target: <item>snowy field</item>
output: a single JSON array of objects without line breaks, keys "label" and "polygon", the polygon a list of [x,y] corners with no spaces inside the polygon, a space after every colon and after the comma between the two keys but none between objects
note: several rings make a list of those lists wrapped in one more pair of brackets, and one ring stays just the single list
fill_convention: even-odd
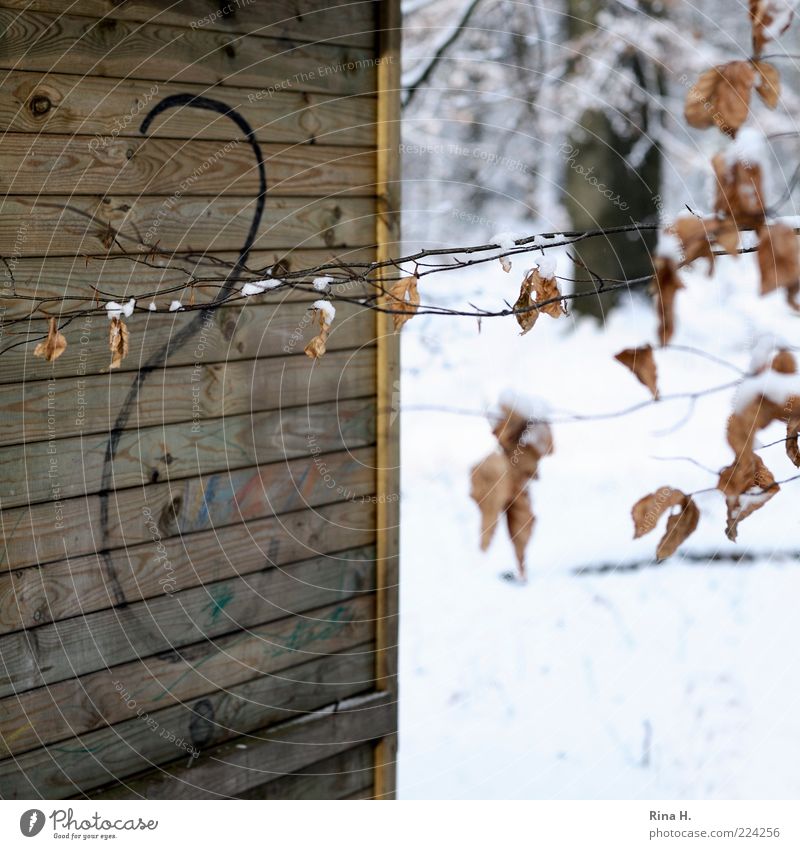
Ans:
[{"label": "snowy field", "polygon": [[[799,322],[778,297],[758,298],[754,261],[747,257],[722,261],[712,279],[699,262],[678,296],[678,328],[672,345],[706,350],[730,364],[716,363],[685,350],[656,351],[662,401],[626,415],[576,422],[574,414],[614,413],[649,399],[648,391],[612,357],[619,349],[655,341],[655,318],[649,301],[631,298],[601,326],[590,319],[540,317],[532,332],[521,338],[514,318],[484,320],[480,334],[475,319],[416,317],[403,329],[403,495],[400,756],[400,798],[797,798],[800,794],[800,667],[798,481],[787,483],[768,505],[741,524],[737,545],[726,540],[723,497],[718,491],[697,495],[701,526],[674,557],[660,565],[652,560],[663,527],[634,542],[630,508],[638,498],[667,483],[688,492],[715,486],[718,469],[733,457],[723,434],[733,395],[731,387],[693,399],[669,398],[731,383],[749,366],[752,345],[771,330],[800,345]],[[484,413],[506,387],[545,398],[554,410],[556,453],[544,459],[531,491],[537,523],[528,551],[528,585],[507,584],[497,577],[514,566],[513,550],[502,527],[486,555],[478,551],[479,512],[469,497],[469,468],[495,446]],[[496,305],[515,300],[528,259],[518,256],[509,276],[496,263],[421,282],[422,303]],[[760,453],[779,481],[796,474],[780,443]],[[775,424],[761,434],[762,445],[785,435]],[[558,272],[569,274],[569,262],[561,257]]]}]

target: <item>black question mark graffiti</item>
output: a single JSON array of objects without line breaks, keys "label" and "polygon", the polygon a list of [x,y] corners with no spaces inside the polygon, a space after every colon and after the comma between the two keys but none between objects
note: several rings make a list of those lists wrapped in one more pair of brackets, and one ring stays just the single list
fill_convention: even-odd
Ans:
[{"label": "black question mark graffiti", "polygon": [[146,115],[139,129],[140,134],[145,135],[156,117],[168,109],[183,106],[205,109],[229,117],[243,133],[251,147],[258,167],[259,187],[255,210],[247,236],[233,268],[215,297],[152,355],[139,370],[113,425],[106,448],[103,466],[100,497],[100,522],[102,537],[101,552],[118,606],[126,604],[126,599],[114,567],[110,552],[109,501],[113,476],[112,467],[121,437],[143,385],[151,373],[166,363],[169,352],[180,349],[201,327],[215,309],[237,291],[235,287],[244,268],[256,237],[263,214],[267,189],[266,171],[261,148],[249,123],[238,111],[218,100],[193,94],[175,94],[162,99]]}]

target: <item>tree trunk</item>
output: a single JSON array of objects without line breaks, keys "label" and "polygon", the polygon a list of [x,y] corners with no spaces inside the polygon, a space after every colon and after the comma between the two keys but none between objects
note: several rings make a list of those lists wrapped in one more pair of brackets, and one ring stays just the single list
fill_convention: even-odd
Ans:
[{"label": "tree trunk", "polygon": [[[603,111],[589,111],[582,117],[580,127],[562,151],[566,166],[566,205],[574,229],[580,230],[611,227],[635,222],[657,222],[662,170],[662,156],[657,144],[653,144],[635,169],[627,163],[634,146],[649,132],[647,110],[638,106],[624,117],[629,125],[629,133],[621,136]],[[575,246],[575,255],[587,268],[576,267],[575,277],[587,281],[575,284],[575,291],[594,291],[596,283],[586,269],[604,279],[632,279],[652,272],[651,254],[655,247],[656,232],[650,231],[591,238]],[[592,32],[597,12],[604,4],[598,0],[568,0],[568,37],[572,39]],[[619,298],[610,293],[601,297],[578,298],[572,302],[572,309],[601,317]],[[647,88],[640,54],[633,51],[627,60],[641,87]],[[661,92],[652,92],[654,98]]]}]

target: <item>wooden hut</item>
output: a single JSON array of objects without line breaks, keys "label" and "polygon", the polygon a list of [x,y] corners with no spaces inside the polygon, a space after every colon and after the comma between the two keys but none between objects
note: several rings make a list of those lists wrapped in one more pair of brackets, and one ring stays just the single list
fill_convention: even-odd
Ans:
[{"label": "wooden hut", "polygon": [[[0,573],[0,798],[390,798],[394,792],[396,736],[397,534],[397,341],[384,315],[341,301],[322,360],[306,358],[313,291],[285,287],[243,300],[219,295],[242,285],[247,269],[304,269],[330,262],[369,262],[396,250],[399,1],[351,2],[341,6],[309,0],[80,0],[0,0],[0,245],[0,412],[0,499],[3,546]],[[146,292],[128,318],[129,351],[117,369],[110,369],[109,322],[102,305]],[[55,315],[68,346],[53,362],[32,354]]]}]

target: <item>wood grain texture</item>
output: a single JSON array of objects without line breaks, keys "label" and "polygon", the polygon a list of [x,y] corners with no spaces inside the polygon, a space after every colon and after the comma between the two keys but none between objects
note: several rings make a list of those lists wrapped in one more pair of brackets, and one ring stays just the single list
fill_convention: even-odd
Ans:
[{"label": "wood grain texture", "polygon": [[239,795],[239,799],[262,800],[312,799],[316,800],[349,798],[367,791],[371,788],[373,763],[373,745],[367,744],[354,748],[334,757],[325,759],[288,776],[252,788]]},{"label": "wood grain texture", "polygon": [[[347,499],[361,499],[372,494],[374,489],[374,449],[365,448],[319,456],[316,461],[306,458],[196,477],[181,481],[112,492],[108,497],[107,532],[103,537],[107,550],[152,540],[157,533],[162,538],[243,523],[307,507],[319,506]],[[101,495],[84,497],[3,510],[4,547],[0,568],[12,569],[89,554],[99,549],[102,508]]]},{"label": "wood grain texture", "polygon": [[[309,299],[301,302],[287,300],[279,304],[258,302],[262,295],[251,300],[218,308],[204,327],[185,345],[169,351],[168,362],[170,366],[195,364],[200,353],[205,364],[224,363],[278,356],[294,351],[299,353],[316,331]],[[106,372],[110,361],[108,346],[109,323],[105,314],[83,317],[62,330],[68,344],[66,351],[53,364],[32,356],[35,342],[5,351],[0,355],[0,384],[78,377]],[[129,353],[115,374],[138,370],[142,363],[171,340],[187,320],[186,314],[163,313],[137,314],[126,322],[129,328]],[[374,342],[374,317],[373,312],[357,305],[343,302],[336,306],[336,318],[327,342],[327,351],[354,349]],[[36,338],[45,332],[42,322],[30,322],[31,332]],[[202,351],[198,352],[198,344],[202,342]]]},{"label": "wood grain texture", "polygon": [[[173,367],[154,371],[138,393],[128,428],[177,422],[195,423],[200,433],[206,420],[292,406],[371,396],[375,388],[375,358],[373,349],[365,348],[357,351],[333,351],[313,365],[303,354],[283,357]],[[0,421],[0,444],[11,445],[26,442],[29,451],[48,451],[48,443],[35,448],[30,443],[73,436],[109,433],[136,377],[136,372],[113,372],[106,375],[61,378],[0,386],[0,408],[5,412]],[[25,481],[15,481],[12,488],[22,485]]]},{"label": "wood grain texture", "polygon": [[[258,173],[250,146],[244,143],[163,139],[153,136],[143,139],[113,139],[104,145],[94,145],[94,140],[86,136],[34,136],[13,133],[0,136],[0,190],[3,194],[82,195],[103,194],[162,196],[222,195],[255,196],[259,191]],[[264,144],[261,148],[268,174],[270,197],[351,195],[372,196],[375,191],[375,154],[373,150],[337,146]]]},{"label": "wood grain texture", "polygon": [[[377,687],[390,695],[392,709],[397,712],[398,696],[400,465],[400,419],[397,408],[400,388],[400,337],[394,332],[392,315],[376,312],[378,417],[377,470],[378,631],[377,636],[376,675]],[[378,136],[378,203],[381,213],[377,220],[378,257],[384,259],[397,255],[400,245],[401,174],[400,169],[400,89],[401,12],[399,0],[382,0],[380,4],[381,57],[388,59],[379,65]],[[391,733],[376,746],[375,795],[377,799],[394,799],[396,794],[396,767],[397,735]]]},{"label": "wood grain texture", "polygon": [[391,711],[387,709],[387,694],[379,692],[350,700],[336,711],[330,710],[301,721],[291,721],[272,729],[268,739],[254,744],[243,750],[237,748],[236,741],[222,745],[203,756],[188,770],[182,762],[167,768],[149,773],[93,795],[98,799],[147,798],[152,799],[207,798],[226,798],[238,796],[251,788],[294,772],[320,760],[348,750],[361,743],[374,740],[388,733],[393,723]]},{"label": "wood grain texture", "polygon": [[[0,242],[14,246],[16,256],[72,256],[83,253],[121,254],[114,241],[118,239],[127,252],[147,252],[158,243],[160,250],[213,252],[238,250],[248,234],[256,202],[246,197],[225,196],[158,197],[105,196],[71,197],[54,195],[40,198],[20,196],[5,198],[0,206]],[[265,208],[255,245],[256,249],[333,248],[348,249],[373,245],[375,213],[373,202],[366,198],[332,197],[319,199],[272,198]]]},{"label": "wood grain texture", "polygon": [[151,712],[190,701],[215,690],[225,690],[259,676],[280,674],[283,669],[374,639],[375,595],[360,594],[353,598],[225,635],[63,681],[0,700],[0,756],[4,757],[115,724],[129,718],[129,708],[120,698],[114,682],[121,680],[141,710]]},{"label": "wood grain texture", "polygon": [[282,671],[279,675],[263,676],[225,690],[209,693],[192,702],[137,716],[138,705],[122,680],[114,686],[121,688],[116,698],[126,701],[129,719],[113,726],[64,740],[0,762],[0,798],[65,798],[79,791],[87,791],[108,782],[109,776],[119,780],[179,757],[197,757],[203,751],[238,736],[240,746],[250,747],[270,737],[269,725],[307,716],[315,710],[370,690],[372,685],[373,655],[370,644],[352,647],[344,654],[322,656]]},{"label": "wood grain texture", "polygon": [[[119,440],[113,465],[112,489],[117,490],[163,481],[173,482],[187,478],[305,457],[312,463],[312,453],[328,453],[365,447],[375,443],[374,397],[206,420],[196,434],[187,423],[144,427],[124,432]],[[103,476],[108,437],[98,434],[94,439],[78,437],[48,442],[48,451],[22,455],[17,447],[0,448],[0,480],[20,482],[13,493],[3,493],[2,509],[52,500],[52,460],[57,457],[59,494],[62,499],[94,494],[104,488]]]},{"label": "wood grain texture", "polygon": [[[108,79],[100,77],[20,71],[9,71],[4,77],[0,92],[0,130],[36,134],[40,139],[47,134],[90,135],[94,140],[93,149],[101,148],[116,139],[142,139],[138,131],[142,120],[156,100],[182,93],[220,98],[246,119],[261,144],[312,143],[316,145],[336,144],[351,147],[375,147],[376,99],[369,96],[343,96],[277,91],[267,97],[256,98],[252,90],[226,86],[222,88],[184,83],[168,83],[134,79]],[[179,108],[163,113],[154,120],[149,136],[159,138],[227,141],[244,137],[228,117],[188,108]]]},{"label": "wood grain texture", "polygon": [[65,4],[62,0],[3,0],[3,6],[11,9],[36,11],[57,14],[67,13],[101,19],[105,18],[145,23],[155,23],[234,34],[240,33],[301,41],[324,41],[370,47],[374,46],[375,8],[370,0],[325,4],[320,4],[314,0],[270,0],[266,2],[221,3],[217,0],[183,0],[166,4],[158,0],[131,0],[121,3],[110,0],[82,0]]},{"label": "wood grain texture", "polygon": [[[7,300],[5,341],[12,331],[25,330],[26,324],[11,325],[11,319],[31,317],[31,330],[39,332],[46,325],[48,315],[58,314],[62,297],[72,310],[97,308],[96,290],[102,304],[108,300],[124,301],[137,295],[145,306],[153,299],[160,310],[166,310],[173,298],[189,303],[190,284],[194,279],[196,304],[205,303],[213,299],[237,258],[235,253],[222,251],[211,255],[190,256],[181,254],[149,260],[157,267],[142,264],[142,256],[115,255],[104,257],[20,257],[14,269],[14,290],[18,298]],[[358,248],[340,251],[324,249],[255,251],[249,257],[248,266],[251,272],[246,279],[266,276],[276,265],[275,277],[285,269],[292,271],[311,270],[304,282],[310,283],[316,275],[315,268],[323,264],[341,264],[342,271],[328,269],[325,273],[343,277],[348,263],[368,263],[375,259],[375,250]],[[317,299],[306,291],[285,287],[274,292],[252,297],[247,303],[269,303],[282,306],[291,301]],[[347,287],[345,294],[356,296],[374,289],[355,283]],[[167,319],[172,321],[186,317],[167,314]],[[158,313],[149,317],[151,321],[162,318]],[[92,315],[89,322],[90,331],[96,320]],[[78,324],[82,330],[85,322],[83,318]],[[220,314],[230,307],[222,305]],[[99,327],[108,327],[103,321]]]},{"label": "wood grain texture", "polygon": [[155,544],[150,542],[101,554],[92,554],[19,570],[0,572],[0,635],[58,620],[98,611],[117,604],[120,595],[130,603],[267,568],[374,543],[374,505],[369,501],[356,500],[285,514],[278,517],[249,521],[245,531],[238,525],[198,533],[187,538],[172,537]]},{"label": "wood grain texture", "polygon": [[347,598],[357,594],[373,592],[374,549],[362,548],[330,557],[322,557],[279,569],[275,568],[122,607],[45,625],[39,628],[0,637],[0,651],[4,659],[3,673],[0,677],[0,697],[13,694],[190,644],[204,638],[211,638]]},{"label": "wood grain texture", "polygon": [[267,98],[271,89],[347,94],[375,93],[376,79],[373,49],[327,44],[296,44],[275,39],[188,29],[158,24],[140,24],[109,18],[100,21],[65,15],[52,15],[27,10],[23,16],[12,10],[0,9],[0,64],[3,68],[124,78],[134,77],[147,80],[232,85],[262,90]]}]

